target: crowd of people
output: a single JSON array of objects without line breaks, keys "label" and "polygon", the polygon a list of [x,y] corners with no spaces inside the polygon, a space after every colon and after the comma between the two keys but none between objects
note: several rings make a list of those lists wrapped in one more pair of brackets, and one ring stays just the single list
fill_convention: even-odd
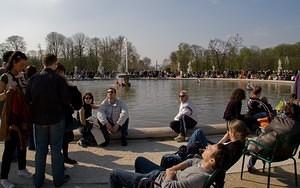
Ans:
[{"label": "crowd of people", "polygon": [[[297,74],[297,72],[291,71],[273,71],[269,70],[263,71],[247,71],[243,70],[237,71],[229,71],[231,70],[223,71],[211,71],[213,70],[205,71],[193,72],[180,74],[180,72],[174,72],[158,70],[156,71],[143,71],[129,72],[130,78],[141,79],[170,79],[179,77],[184,78],[221,78],[244,79],[249,79],[272,80],[279,80],[294,81]],[[73,71],[67,73],[67,78],[72,79],[84,80],[88,80],[96,78],[110,79],[114,79],[117,73],[111,72],[107,72],[101,73],[94,71],[89,71],[83,70],[76,73]]]},{"label": "crowd of people", "polygon": [[[57,57],[52,54],[47,54],[43,60],[43,68],[39,73],[34,67],[27,65],[27,58],[25,54],[19,51],[8,51],[3,56],[3,65],[1,69],[0,86],[0,105],[2,113],[1,117],[0,136],[0,140],[4,141],[4,151],[2,156],[0,185],[5,188],[12,188],[16,186],[7,179],[12,161],[15,157],[18,162],[18,175],[25,178],[33,178],[35,187],[43,187],[45,176],[46,159],[49,145],[51,149],[52,168],[53,182],[56,187],[60,187],[70,179],[70,176],[65,174],[65,170],[64,163],[76,165],[77,161],[69,158],[68,153],[69,143],[74,140],[74,129],[80,128],[83,136],[78,143],[83,147],[96,144],[92,132],[93,125],[86,120],[92,115],[92,109],[98,109],[97,115],[100,125],[99,129],[102,133],[104,137],[104,141],[101,146],[109,145],[110,135],[121,131],[121,146],[127,146],[127,140],[129,117],[127,105],[121,100],[116,97],[116,88],[109,88],[107,91],[107,96],[100,105],[94,104],[93,95],[87,92],[82,96],[77,87],[69,84],[66,79],[65,74],[66,71],[63,65],[59,63]],[[26,168],[26,159],[27,145],[30,150],[35,150],[35,170],[34,177]]]},{"label": "crowd of people", "polygon": [[[12,161],[15,157],[18,162],[18,175],[25,178],[33,178],[34,187],[42,187],[44,183],[46,160],[49,145],[51,149],[51,159],[53,182],[57,188],[69,181],[70,176],[65,173],[64,163],[75,165],[77,161],[68,157],[68,144],[74,140],[73,130],[79,128],[82,135],[78,143],[82,147],[98,145],[104,147],[110,143],[110,135],[120,132],[121,136],[121,146],[127,146],[127,142],[129,119],[129,114],[127,104],[118,98],[116,89],[112,87],[106,90],[107,94],[105,99],[99,104],[95,103],[92,93],[87,92],[82,95],[76,86],[71,85],[67,81],[64,67],[53,54],[47,54],[43,60],[43,69],[39,72],[33,67],[27,65],[27,58],[25,54],[19,51],[8,51],[3,56],[4,63],[1,69],[0,86],[0,105],[2,113],[1,117],[0,140],[4,140],[4,151],[2,156],[0,185],[5,188],[14,188],[14,184],[7,179]],[[265,97],[261,97],[262,90],[261,86],[254,86],[252,93],[247,102],[248,112],[241,115],[242,101],[246,99],[245,90],[238,88],[234,90],[227,105],[223,116],[227,126],[227,132],[218,143],[213,143],[207,139],[201,128],[195,130],[187,141],[188,129],[192,129],[198,124],[197,111],[189,99],[188,91],[182,90],[178,94],[180,104],[178,112],[170,123],[170,128],[178,134],[174,139],[178,142],[188,141],[187,145],[181,146],[176,153],[164,155],[159,165],[141,156],[135,160],[135,172],[115,169],[110,173],[110,184],[111,188],[134,187],[140,184],[142,179],[148,179],[147,183],[152,183],[154,188],[159,187],[197,188],[203,186],[208,178],[217,170],[221,170],[216,179],[217,187],[223,187],[226,171],[239,160],[244,148],[248,134],[256,135],[256,140],[272,148],[278,136],[288,134],[292,137],[294,142],[300,143],[300,91],[300,75],[296,75],[295,92],[290,99],[279,112],[274,110]],[[27,145],[30,150],[35,150],[35,172],[33,176],[26,168],[26,159]],[[251,157],[248,164],[249,173],[255,171],[256,158]],[[97,110],[96,121],[89,121],[92,116],[92,110]],[[262,152],[262,148],[252,147],[255,152]],[[100,134],[103,140],[99,141]]]}]

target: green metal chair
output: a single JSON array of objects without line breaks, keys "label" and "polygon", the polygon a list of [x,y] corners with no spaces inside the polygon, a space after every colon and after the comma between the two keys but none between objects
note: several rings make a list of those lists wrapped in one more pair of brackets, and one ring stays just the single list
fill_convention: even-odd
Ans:
[{"label": "green metal chair", "polygon": [[[296,161],[294,157],[295,156],[298,149],[299,143],[295,143],[293,139],[288,135],[281,135],[277,137],[275,144],[273,147],[269,147],[265,145],[254,140],[247,140],[245,149],[243,153],[243,159],[241,173],[241,181],[243,177],[243,173],[245,158],[246,155],[250,155],[254,157],[255,157],[263,162],[263,173],[265,170],[265,164],[267,163],[269,164],[268,171],[268,178],[267,187],[269,188],[270,186],[270,178],[271,164],[275,162],[281,162],[286,160],[291,159],[294,161],[294,166],[295,182],[296,186],[298,185],[297,176],[297,165]],[[250,150],[247,149],[250,144],[254,144],[256,147],[260,147],[262,149],[258,152],[254,152]]]},{"label": "green metal chair", "polygon": [[[221,181],[217,179],[218,176],[222,174],[224,174],[224,178],[225,176],[226,171],[222,169],[218,169],[216,170],[215,170],[205,182],[203,188],[212,188],[210,187],[219,188],[219,184],[216,181],[216,180]],[[221,180],[224,181],[224,179]]]}]

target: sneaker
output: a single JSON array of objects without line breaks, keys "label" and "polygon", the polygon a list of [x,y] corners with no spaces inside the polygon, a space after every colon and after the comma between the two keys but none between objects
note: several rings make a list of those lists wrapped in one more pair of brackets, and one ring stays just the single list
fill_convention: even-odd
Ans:
[{"label": "sneaker", "polygon": [[76,143],[79,145],[85,148],[88,146],[81,140],[80,140]]},{"label": "sneaker", "polygon": [[33,175],[26,169],[22,169],[24,170],[20,170],[19,169],[18,174],[20,177],[28,178],[32,178]]},{"label": "sneaker", "polygon": [[254,167],[248,167],[248,172],[252,174],[258,173],[259,171]]},{"label": "sneaker", "polygon": [[184,142],[185,140],[185,136],[184,136],[180,134],[178,136],[174,138],[175,141],[180,142]]},{"label": "sneaker", "polygon": [[10,182],[6,179],[1,179],[0,183],[3,188],[15,188],[15,185]]}]

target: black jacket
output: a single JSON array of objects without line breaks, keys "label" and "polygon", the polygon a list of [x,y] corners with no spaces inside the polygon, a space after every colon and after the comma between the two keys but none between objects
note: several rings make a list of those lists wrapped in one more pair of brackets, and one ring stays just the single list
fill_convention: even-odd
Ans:
[{"label": "black jacket", "polygon": [[64,79],[57,74],[50,68],[46,68],[31,78],[28,85],[26,92],[26,98],[30,106],[32,117],[33,123],[40,125],[49,125],[57,123],[62,120],[65,116],[65,107],[70,104],[69,90],[65,79]]},{"label": "black jacket", "polygon": [[233,119],[238,119],[242,120],[243,118],[243,116],[241,114],[242,102],[237,100],[230,100],[226,107],[223,118],[228,121],[235,120]]}]

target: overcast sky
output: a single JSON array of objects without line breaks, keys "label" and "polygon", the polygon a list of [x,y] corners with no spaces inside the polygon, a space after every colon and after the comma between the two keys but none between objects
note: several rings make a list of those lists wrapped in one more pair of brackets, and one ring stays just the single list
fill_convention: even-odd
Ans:
[{"label": "overcast sky", "polygon": [[116,37],[120,35],[127,37],[135,46],[141,57],[149,57],[155,62],[161,63],[164,58],[168,58],[171,52],[175,50],[180,42],[186,42],[192,44],[197,44],[207,48],[210,39],[218,38],[225,40],[231,35],[239,33],[244,40],[243,44],[247,46],[255,45],[263,48],[273,46],[282,43],[294,43],[300,41],[300,0],[295,0],[0,0],[0,43],[5,42],[6,38],[12,35],[19,35],[24,37],[28,50],[36,50],[39,42],[45,49],[45,37],[49,32],[56,31],[69,37],[78,32],[82,32],[89,36],[102,38],[107,36]]}]

